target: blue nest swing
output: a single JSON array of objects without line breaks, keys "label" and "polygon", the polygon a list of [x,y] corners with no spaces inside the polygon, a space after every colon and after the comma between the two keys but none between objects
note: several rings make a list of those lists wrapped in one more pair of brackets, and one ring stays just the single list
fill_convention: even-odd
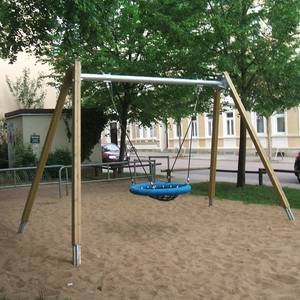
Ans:
[{"label": "blue nest swing", "polygon": [[169,201],[175,199],[178,195],[185,194],[191,192],[192,188],[190,184],[186,183],[164,182],[154,182],[152,183],[148,182],[144,182],[142,183],[132,184],[130,187],[130,191],[131,193],[144,196],[148,196],[155,199],[162,201]]}]

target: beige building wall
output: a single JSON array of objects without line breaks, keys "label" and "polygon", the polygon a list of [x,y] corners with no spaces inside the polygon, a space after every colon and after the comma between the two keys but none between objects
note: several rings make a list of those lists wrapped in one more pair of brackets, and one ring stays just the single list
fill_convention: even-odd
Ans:
[{"label": "beige building wall", "polygon": [[288,111],[287,120],[288,135],[294,136],[297,135],[299,136],[299,124],[298,120],[299,118],[298,107],[295,107]]},{"label": "beige building wall", "polygon": [[[43,115],[39,115],[33,114],[35,115],[25,115],[21,118],[23,118],[23,142],[26,144],[30,144],[30,137],[35,134],[40,135],[40,143],[32,145],[34,150],[38,157],[40,156],[40,153],[44,144],[47,132],[52,118],[52,114]],[[63,119],[61,118],[59,122],[58,128],[53,142],[51,146],[51,153],[57,149],[69,149],[71,152],[71,141],[68,140],[66,133],[66,127]]]},{"label": "beige building wall", "polygon": [[[15,81],[17,77],[20,77],[24,68],[26,67],[30,69],[30,77],[36,78],[41,71],[45,75],[49,75],[51,71],[49,65],[39,63],[34,57],[29,55],[25,53],[21,53],[17,55],[17,60],[12,64],[9,63],[9,60],[0,59],[0,115],[3,115],[5,113],[16,110],[20,108],[14,97],[11,93],[6,82],[6,75],[10,80]],[[44,88],[46,91],[45,108],[54,108],[56,103],[57,93],[56,89],[46,84],[47,78],[45,81]]]},{"label": "beige building wall", "polygon": [[[299,107],[296,107],[286,112],[286,117],[285,121],[286,133],[276,133],[273,128],[276,121],[276,115],[272,116],[272,127],[273,131],[271,133],[273,148],[273,153],[280,150],[284,152],[288,155],[293,155],[293,151],[300,149],[300,114]],[[237,154],[239,146],[240,122],[240,116],[236,110],[234,112],[234,133],[231,137],[226,135],[226,118],[225,113],[220,114],[219,133],[219,139],[218,143],[220,151],[232,151]],[[200,114],[197,116],[198,136],[193,138],[193,144],[192,149],[197,151],[198,150],[209,151],[211,144],[211,139],[207,134],[208,123],[206,114]],[[176,128],[174,120],[169,119],[168,132],[169,139],[168,144],[170,150],[174,150],[179,148],[179,139],[175,135]],[[267,123],[264,119],[264,124],[265,132],[261,133],[257,133],[263,147],[267,148]],[[247,136],[247,152],[254,154],[255,152],[254,146],[248,133]],[[181,141],[182,141],[189,122],[189,118],[182,119],[181,125],[182,133]],[[256,131],[256,114],[254,113],[247,112],[247,115],[251,122]],[[189,133],[183,147],[188,149],[189,145],[190,133]],[[159,138],[159,133],[161,126],[157,125],[156,132],[156,138]],[[139,141],[137,148],[146,149],[146,147],[140,147],[143,142]],[[135,136],[133,133],[133,140]]]},{"label": "beige building wall", "polygon": [[300,107],[295,107],[288,111],[287,117],[288,137],[288,147],[296,150],[295,153],[298,153],[300,150],[300,134],[299,136],[300,130]]}]

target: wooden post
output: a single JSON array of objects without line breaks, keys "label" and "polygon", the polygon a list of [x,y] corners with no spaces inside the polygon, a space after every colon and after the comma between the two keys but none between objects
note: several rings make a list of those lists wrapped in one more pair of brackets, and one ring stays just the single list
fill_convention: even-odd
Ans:
[{"label": "wooden post", "polygon": [[34,179],[31,186],[23,212],[18,232],[21,233],[25,231],[30,216],[31,210],[33,206],[36,195],[43,173],[48,157],[49,151],[57,129],[58,125],[62,112],[65,101],[67,95],[72,82],[74,66],[70,66],[65,75],[64,79],[57,102],[51,121],[38,164]]},{"label": "wooden post", "polygon": [[216,183],[216,168],[217,162],[218,140],[219,123],[220,105],[220,90],[216,90],[214,94],[214,98],[213,117],[213,128],[212,132],[211,149],[210,171],[209,191],[208,192],[209,202],[209,206],[212,206],[213,202],[213,198],[215,197]]},{"label": "wooden post", "polygon": [[261,160],[268,174],[273,186],[275,189],[280,200],[281,204],[285,209],[288,216],[290,220],[294,220],[294,216],[290,208],[290,206],[285,194],[279,181],[277,176],[274,171],[268,158],[263,149],[256,133],[251,123],[246,114],[246,111],[242,102],[229,75],[226,71],[224,75],[227,82],[230,88],[230,92],[233,99],[238,110],[246,125],[246,127],[258,154],[259,154]]},{"label": "wooden post", "polygon": [[81,65],[79,60],[75,60],[75,65],[74,78],[73,101],[72,105],[73,111],[73,120],[72,143],[72,155],[73,153],[72,162],[72,235],[73,257],[73,265],[78,267],[81,263]]}]

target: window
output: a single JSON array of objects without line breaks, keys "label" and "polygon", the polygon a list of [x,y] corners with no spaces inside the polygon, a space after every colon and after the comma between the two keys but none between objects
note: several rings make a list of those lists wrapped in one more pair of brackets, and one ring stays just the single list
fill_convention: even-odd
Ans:
[{"label": "window", "polygon": [[141,127],[143,126],[139,127],[139,138],[142,139],[143,139],[147,137],[146,135],[147,131],[146,133],[146,127]]},{"label": "window", "polygon": [[198,135],[197,119],[197,117],[195,116],[193,116],[191,122],[191,136],[193,137],[197,137]]},{"label": "window", "polygon": [[151,126],[149,129],[149,134],[150,138],[154,138],[155,136],[155,131],[154,126]]},{"label": "window", "polygon": [[143,138],[147,138],[148,137],[147,134],[147,127],[142,127],[142,136]]},{"label": "window", "polygon": [[233,136],[234,134],[234,123],[233,112],[227,112],[225,113],[226,131],[226,135],[229,136]]},{"label": "window", "polygon": [[154,138],[155,133],[154,131],[154,127],[152,126],[150,127],[140,127],[139,130],[139,137],[142,139],[147,139]]},{"label": "window", "polygon": [[211,137],[212,135],[213,118],[212,114],[207,114],[206,117],[207,128],[207,132],[206,132],[208,137]]},{"label": "window", "polygon": [[176,137],[181,137],[182,134],[181,129],[181,122],[176,122]]},{"label": "window", "polygon": [[131,123],[129,127],[129,131],[126,132],[129,132],[130,139],[132,139],[136,138],[135,125],[134,123]]},{"label": "window", "polygon": [[279,112],[275,115],[276,123],[275,121],[276,128],[276,132],[279,133],[285,133],[286,129],[285,128],[285,116],[284,112]]},{"label": "window", "polygon": [[264,121],[264,117],[260,115],[257,112],[256,115],[256,127],[257,133],[264,133],[265,131]]},{"label": "window", "polygon": [[285,134],[287,131],[286,116],[286,112],[282,111],[279,111],[273,115],[271,119],[272,125],[272,133],[275,135],[285,135]]}]

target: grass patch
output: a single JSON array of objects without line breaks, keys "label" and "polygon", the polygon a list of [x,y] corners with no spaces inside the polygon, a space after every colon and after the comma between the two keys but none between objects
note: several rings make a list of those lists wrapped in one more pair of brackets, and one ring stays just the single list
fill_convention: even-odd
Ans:
[{"label": "grass patch", "polygon": [[[235,183],[218,182],[216,185],[216,197],[220,199],[226,199],[230,200],[241,201],[247,204],[253,203],[253,204],[276,205],[280,205],[279,200],[274,188],[269,186],[247,185],[241,188],[237,188]],[[294,208],[300,208],[300,190],[291,188],[283,188],[291,207]],[[192,195],[199,195],[208,196],[208,182],[202,182],[198,183],[192,184]]]}]

